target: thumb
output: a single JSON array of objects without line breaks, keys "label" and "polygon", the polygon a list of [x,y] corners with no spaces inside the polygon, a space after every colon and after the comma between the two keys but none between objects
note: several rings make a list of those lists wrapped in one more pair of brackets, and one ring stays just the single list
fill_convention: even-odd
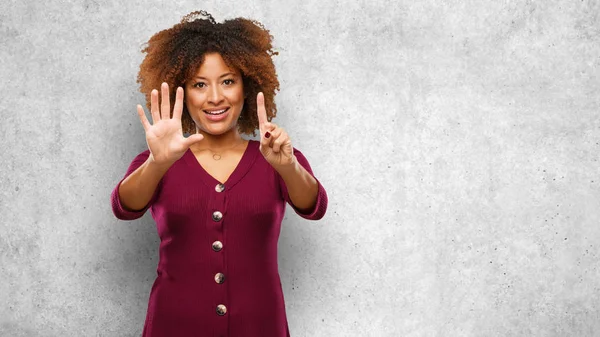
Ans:
[{"label": "thumb", "polygon": [[188,148],[195,143],[196,143],[204,139],[204,136],[201,134],[195,134],[188,136],[185,140],[185,144],[187,148]]}]

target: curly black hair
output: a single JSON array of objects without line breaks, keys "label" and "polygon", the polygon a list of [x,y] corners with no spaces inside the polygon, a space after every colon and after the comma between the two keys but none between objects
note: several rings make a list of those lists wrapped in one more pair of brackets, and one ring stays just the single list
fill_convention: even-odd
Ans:
[{"label": "curly black hair", "polygon": [[[140,92],[146,96],[146,106],[150,110],[151,90],[160,88],[162,82],[168,83],[172,112],[174,104],[177,86],[184,87],[186,82],[192,78],[203,63],[205,54],[215,52],[219,53],[228,67],[239,70],[242,75],[245,99],[244,106],[237,124],[240,133],[256,136],[255,130],[258,129],[257,106],[256,99],[258,92],[263,92],[267,117],[270,122],[276,115],[277,110],[274,98],[280,87],[272,57],[279,54],[273,51],[272,42],[273,37],[260,22],[240,17],[217,23],[207,11],[199,10],[185,15],[179,23],[168,29],[162,30],[151,37],[141,52],[147,54],[140,66],[137,81],[140,85]],[[182,116],[182,131],[190,134],[196,133],[195,124],[184,104]]]}]

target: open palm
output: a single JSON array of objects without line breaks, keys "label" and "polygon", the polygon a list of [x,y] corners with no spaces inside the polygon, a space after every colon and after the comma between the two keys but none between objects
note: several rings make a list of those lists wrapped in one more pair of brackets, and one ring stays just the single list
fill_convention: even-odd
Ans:
[{"label": "open palm", "polygon": [[203,135],[199,134],[195,134],[191,135],[187,138],[183,136],[181,120],[183,105],[183,98],[184,92],[182,88],[178,87],[176,93],[176,100],[174,105],[172,119],[170,116],[170,102],[168,84],[162,82],[161,89],[161,104],[159,110],[158,92],[155,88],[151,93],[151,106],[152,126],[147,119],[144,111],[140,104],[137,107],[138,115],[146,133],[146,139],[152,160],[158,164],[170,166],[179,159],[180,159],[190,146],[203,139]]}]

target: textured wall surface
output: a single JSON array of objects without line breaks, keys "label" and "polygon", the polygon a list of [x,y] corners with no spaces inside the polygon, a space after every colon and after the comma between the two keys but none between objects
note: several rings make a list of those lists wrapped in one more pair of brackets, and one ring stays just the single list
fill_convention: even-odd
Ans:
[{"label": "textured wall surface", "polygon": [[600,1],[327,1],[156,1],[153,5],[140,1],[61,1],[47,2],[4,0],[0,3],[0,136],[0,336],[140,336],[149,293],[156,272],[158,239],[151,214],[130,223],[113,217],[108,197],[135,155],[147,148],[135,106],[144,101],[135,81],[140,62],[142,45],[153,33],[171,26],[192,10],[207,9],[218,21],[239,16],[258,19],[270,30],[280,55],[274,56],[281,84],[278,124],[287,129],[295,146],[304,152],[331,198],[327,215],[319,222],[307,222],[288,209],[280,240],[280,269],[292,336],[600,336],[600,118]]}]

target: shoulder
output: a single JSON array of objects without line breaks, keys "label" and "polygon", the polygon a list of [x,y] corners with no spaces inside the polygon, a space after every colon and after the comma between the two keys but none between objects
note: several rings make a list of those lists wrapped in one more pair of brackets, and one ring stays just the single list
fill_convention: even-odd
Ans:
[{"label": "shoulder", "polygon": [[144,159],[144,160],[148,158],[150,154],[150,150],[148,149],[145,150],[139,153],[135,156],[134,160]]},{"label": "shoulder", "polygon": [[137,154],[131,161],[130,168],[136,168],[139,166],[149,158],[150,154],[150,150],[148,149],[145,150]]},{"label": "shoulder", "polygon": [[143,151],[138,154],[138,156],[148,156],[150,155],[150,151],[151,150],[147,149]]}]

